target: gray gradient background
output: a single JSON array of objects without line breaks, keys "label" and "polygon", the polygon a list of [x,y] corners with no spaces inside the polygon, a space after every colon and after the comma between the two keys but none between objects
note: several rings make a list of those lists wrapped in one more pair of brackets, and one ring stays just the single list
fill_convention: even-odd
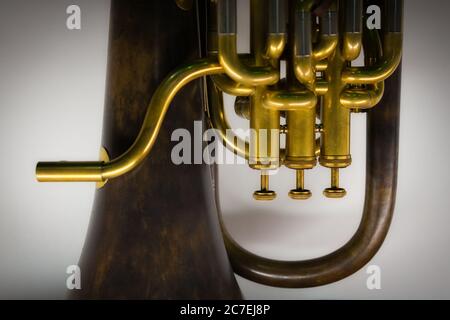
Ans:
[{"label": "gray gradient background", "polygon": [[[0,298],[65,298],[66,266],[77,263],[86,233],[94,192],[93,184],[38,184],[34,178],[35,163],[39,160],[97,160],[100,143],[106,65],[109,1],[23,0],[0,0]],[[450,1],[405,0],[405,29],[399,181],[396,211],[390,232],[382,249],[370,263],[382,268],[382,289],[371,291],[366,288],[366,268],[340,282],[323,287],[297,290],[266,287],[238,278],[246,298],[253,299],[325,299],[348,298],[364,299],[395,298],[450,298],[450,250],[449,141],[450,133],[448,95],[450,91],[449,34]],[[288,199],[287,193],[294,183],[294,172],[283,169],[271,179],[271,185],[279,194],[279,199],[271,203],[255,203],[250,195],[258,186],[258,174],[244,166],[221,166],[221,199],[227,226],[237,241],[253,252],[277,259],[303,259],[323,255],[343,245],[357,228],[360,218],[364,191],[365,149],[365,117],[354,114],[352,125],[353,166],[342,173],[342,183],[350,194],[344,201],[334,201],[322,198],[321,191],[329,183],[328,170],[319,168],[307,173],[307,185],[315,193],[311,201],[298,203]],[[70,31],[65,28],[66,9],[69,4],[79,4],[82,10],[82,31]],[[247,22],[248,0],[240,1],[239,20],[239,47],[242,52],[248,50],[248,31],[244,31]],[[245,127],[246,123],[229,113],[235,127]]]}]

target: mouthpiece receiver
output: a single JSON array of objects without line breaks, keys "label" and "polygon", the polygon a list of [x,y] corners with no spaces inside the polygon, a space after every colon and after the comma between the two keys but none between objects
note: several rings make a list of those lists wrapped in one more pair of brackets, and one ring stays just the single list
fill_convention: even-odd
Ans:
[{"label": "mouthpiece receiver", "polygon": [[102,174],[104,162],[63,162],[41,162],[37,164],[36,171],[36,177],[39,182],[104,182],[105,180]]}]

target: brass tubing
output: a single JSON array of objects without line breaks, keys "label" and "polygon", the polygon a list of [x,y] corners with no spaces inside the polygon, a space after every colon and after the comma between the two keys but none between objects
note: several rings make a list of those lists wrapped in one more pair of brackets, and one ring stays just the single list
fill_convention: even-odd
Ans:
[{"label": "brass tubing", "polygon": [[208,105],[209,118],[211,122],[211,126],[216,129],[224,146],[235,154],[247,160],[249,159],[249,143],[234,134],[227,120],[225,113],[223,99],[221,91],[216,87],[211,79],[207,79]]},{"label": "brass tubing", "polygon": [[286,122],[287,126],[286,135],[286,151],[284,161],[284,165],[293,169],[310,169],[314,167],[316,163],[315,121],[317,97],[309,90],[304,89],[301,91],[277,91],[275,92],[267,91],[263,97],[263,106],[267,108],[274,109],[282,111],[286,111]]},{"label": "brass tubing", "polygon": [[106,179],[103,178],[103,170],[105,163],[100,161],[96,162],[39,162],[36,169],[36,177],[39,182],[69,182],[73,181],[96,182],[102,182]]},{"label": "brass tubing", "polygon": [[[241,276],[252,281],[266,285],[289,288],[302,288],[319,286],[338,281],[354,273],[368,263],[377,252],[382,244],[388,231],[394,210],[397,180],[399,124],[400,96],[400,69],[386,82],[386,95],[377,108],[368,113],[366,196],[364,210],[359,228],[355,234],[343,247],[325,256],[313,259],[301,261],[278,261],[258,256],[241,247],[235,242],[227,231],[223,221],[221,222],[225,243],[234,271]],[[220,206],[217,193],[216,202]]]},{"label": "brass tubing", "polygon": [[[293,60],[293,66],[295,75],[298,81],[311,90],[313,89],[316,75],[315,73],[312,49],[311,28],[311,12],[298,7],[297,7],[295,14],[295,36]],[[297,6],[300,6],[301,1],[298,2]]]},{"label": "brass tubing", "polygon": [[235,81],[244,85],[249,86],[271,85],[277,83],[279,79],[279,71],[267,66],[253,66],[251,67],[242,62],[237,53],[236,32],[236,0],[218,0],[217,12],[218,18],[218,56],[220,64],[222,65],[227,75]]},{"label": "brass tubing", "polygon": [[327,60],[324,60],[316,62],[315,67],[316,71],[325,71],[328,67],[328,62]]},{"label": "brass tubing", "polygon": [[340,101],[341,92],[345,89],[345,84],[340,79],[341,75],[341,71],[344,67],[345,62],[343,58],[340,54],[340,50],[336,50],[330,58],[329,65],[325,77],[328,84],[328,89],[326,93],[323,97],[323,105],[321,115],[323,130],[321,137],[321,152],[319,160],[321,165],[330,168],[336,167],[343,168],[349,166],[351,162],[350,149],[350,110],[341,106]]},{"label": "brass tubing", "polygon": [[267,46],[265,52],[265,57],[268,59],[272,60],[272,65],[280,58],[285,48],[286,44],[286,35],[284,34],[275,34],[269,33],[267,37]]},{"label": "brass tubing", "polygon": [[236,41],[236,34],[219,34],[218,38],[219,48],[219,61],[228,76],[237,82],[247,86],[252,86],[271,85],[277,83],[279,79],[279,72],[276,70],[266,66],[256,67],[249,67],[242,62],[237,54]]},{"label": "brass tubing", "polygon": [[314,87],[316,95],[325,95],[328,91],[328,82],[323,80],[319,80],[316,82],[315,89]]},{"label": "brass tubing", "polygon": [[215,85],[222,91],[230,95],[237,96],[249,96],[254,94],[254,87],[246,86],[240,83],[236,82],[226,75],[225,74],[221,74],[219,75],[215,75],[211,76],[212,80],[213,80]]},{"label": "brass tubing", "polygon": [[[250,143],[249,166],[254,169],[261,170],[268,170],[277,169],[280,165],[280,110],[263,108],[263,96],[266,91],[266,87],[263,83],[255,88],[255,93],[250,99]],[[267,22],[265,17],[268,7],[266,6],[267,2],[258,0],[250,0],[250,6],[251,18],[250,22],[251,32],[251,53],[254,57],[255,67],[264,66],[267,62],[264,58],[264,52],[266,44],[266,34]]]},{"label": "brass tubing", "polygon": [[314,107],[309,109],[304,109],[296,111],[288,111],[286,119],[287,126],[286,143],[286,154],[284,164],[287,167],[293,169],[312,169],[317,163],[316,154],[315,121],[316,112]]},{"label": "brass tubing", "polygon": [[250,110],[250,129],[251,127],[250,143],[249,166],[254,169],[264,170],[277,169],[280,165],[280,149],[279,145],[280,133],[280,111],[276,109],[263,108],[263,104],[262,99],[264,91],[264,87],[257,87],[255,95],[251,97]]},{"label": "brass tubing", "polygon": [[330,56],[335,49],[336,49],[338,42],[337,35],[321,35],[321,37],[319,43],[314,48],[313,53],[313,57],[315,61],[319,61],[325,59]]},{"label": "brass tubing", "polygon": [[224,72],[223,68],[213,59],[204,59],[182,66],[175,71],[164,80],[155,92],[147,109],[147,112],[139,134],[134,143],[126,152],[117,158],[109,162],[52,162],[38,163],[36,170],[36,176],[38,181],[43,182],[59,182],[63,181],[94,182],[102,182],[122,175],[134,169],[149,153],[154,145],[166,113],[174,97],[187,83],[206,75],[219,74]]},{"label": "brass tubing", "polygon": [[321,30],[319,42],[314,46],[313,53],[313,57],[315,61],[319,61],[328,58],[333,52],[336,48],[338,43],[338,25],[336,7],[334,2],[327,11],[325,17],[321,18]]},{"label": "brass tubing", "polygon": [[384,36],[383,47],[383,56],[380,62],[374,66],[358,67],[350,67],[343,71],[341,80],[348,84],[371,84],[384,81],[394,73],[400,63],[402,55],[402,33],[388,33]]},{"label": "brass tubing", "polygon": [[275,65],[282,54],[286,45],[287,36],[286,31],[286,5],[285,0],[268,0],[268,25],[267,43],[265,52],[265,56],[272,61],[272,64],[275,68]]},{"label": "brass tubing", "polygon": [[281,111],[299,111],[308,109],[308,110],[312,109],[315,113],[315,107],[317,102],[317,98],[310,90],[302,89],[304,90],[290,91],[274,91],[268,90],[263,93],[262,98],[262,106],[269,109]]},{"label": "brass tubing", "polygon": [[344,0],[345,20],[345,27],[343,35],[342,55],[346,61],[352,61],[358,58],[360,54],[362,46],[362,29],[363,7],[363,0]]},{"label": "brass tubing", "polygon": [[340,102],[342,106],[351,109],[368,109],[373,107],[378,104],[381,100],[383,96],[384,92],[384,82],[381,82],[374,85],[370,88],[364,89],[352,88],[344,90],[340,98]]}]

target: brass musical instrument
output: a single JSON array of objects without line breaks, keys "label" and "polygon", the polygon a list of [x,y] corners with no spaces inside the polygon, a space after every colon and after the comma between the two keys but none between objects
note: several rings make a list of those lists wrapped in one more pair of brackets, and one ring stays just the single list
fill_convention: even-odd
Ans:
[{"label": "brass musical instrument", "polygon": [[[222,225],[225,246],[234,271],[246,278],[264,284],[283,287],[312,287],[337,281],[353,273],[366,264],[381,246],[390,224],[395,198],[397,163],[403,1],[320,0],[251,0],[251,53],[242,55],[237,52],[236,0],[180,1],[117,1],[113,3],[108,95],[105,116],[104,150],[101,161],[85,162],[43,162],[36,165],[37,180],[44,182],[98,182],[96,210],[116,210],[108,202],[122,206],[119,213],[111,218],[104,212],[91,225],[88,242],[94,249],[85,248],[82,260],[87,269],[92,270],[84,297],[121,297],[117,288],[125,289],[127,297],[235,298],[241,296],[233,278],[219,236],[218,223],[211,186],[205,192],[204,166],[192,166],[192,173],[180,173],[180,168],[167,164],[176,173],[165,179],[157,173],[169,160],[167,153],[170,143],[161,141],[161,134],[166,139],[176,123],[185,127],[202,113],[199,92],[206,93],[203,105],[208,124],[217,130],[224,145],[234,153],[246,159],[250,167],[261,172],[261,188],[252,195],[257,200],[274,200],[277,194],[269,188],[269,171],[285,166],[296,171],[296,186],[288,193],[293,200],[307,200],[312,194],[305,186],[305,170],[312,170],[318,163],[331,170],[331,184],[322,193],[328,198],[343,198],[347,192],[339,185],[339,171],[351,165],[350,138],[351,113],[364,111],[367,115],[367,175],[365,207],[360,227],[351,240],[339,250],[323,257],[306,261],[276,261],[257,256],[245,250],[233,241]],[[236,113],[250,121],[250,141],[243,141],[232,133],[224,113],[222,92],[236,96]],[[158,61],[169,50],[178,51],[177,41],[168,41],[161,26],[167,27],[167,35],[176,34],[189,39],[175,60],[187,61],[163,79]],[[207,253],[212,257],[191,276],[183,273],[187,267],[182,263],[167,272],[157,261],[175,260]],[[208,203],[201,211],[209,211],[205,216],[186,208],[191,190],[182,187],[194,172],[203,176],[197,200]],[[111,261],[121,261],[114,250],[127,251],[117,241],[125,241],[132,250],[125,255],[133,261],[133,281],[147,283],[135,291],[120,279],[126,279],[124,261],[114,266]],[[365,10],[369,4],[381,6],[382,30],[369,30],[365,24]],[[136,234],[155,231],[156,239],[147,234],[134,237],[133,230],[126,231],[129,238],[112,235],[124,233],[111,223],[122,223],[131,228],[137,228]],[[210,277],[205,270],[218,273],[222,285],[216,290],[206,287]],[[195,226],[190,228],[177,222],[183,210],[189,212]],[[128,220],[146,217],[146,209],[155,212],[145,222],[146,228]],[[194,59],[196,33],[200,41],[200,59]],[[351,66],[364,50],[364,67]],[[201,241],[211,241],[216,253],[211,254]],[[286,63],[286,78],[280,78],[280,61]],[[175,202],[169,207],[179,213],[172,215],[165,208],[165,202]],[[189,96],[184,105],[176,98],[178,93]],[[152,91],[151,100],[146,109],[142,104]],[[142,193],[148,186],[158,197]],[[286,140],[286,148],[279,148],[282,135]],[[193,241],[197,239],[183,252],[186,241]],[[170,255],[155,246],[165,246]],[[131,198],[127,202],[113,197]],[[126,149],[124,141],[133,141]],[[177,28],[187,30],[183,36]],[[178,224],[176,229],[170,228],[171,223]],[[139,134],[135,129],[141,120]],[[200,241],[196,231],[204,237]],[[287,124],[280,125],[282,117]]]}]

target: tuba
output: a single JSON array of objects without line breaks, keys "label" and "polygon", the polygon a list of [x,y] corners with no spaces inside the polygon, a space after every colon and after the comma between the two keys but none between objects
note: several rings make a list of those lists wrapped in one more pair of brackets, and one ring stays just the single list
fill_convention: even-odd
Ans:
[{"label": "tuba", "polygon": [[[112,0],[107,82],[101,155],[98,162],[39,162],[36,169],[37,180],[43,182],[97,182],[97,190],[87,237],[79,263],[82,271],[82,289],[71,293],[71,298],[202,299],[242,299],[234,273],[261,284],[290,288],[304,288],[324,285],[343,279],[360,269],[376,254],[387,234],[394,210],[397,170],[401,73],[403,0],[250,0],[250,54],[240,54],[237,50],[237,17],[236,0],[180,0],[170,1]],[[177,165],[170,159],[174,144],[170,136],[178,127],[193,133],[192,122],[201,120],[205,129],[214,128],[220,142],[236,155],[246,159],[250,168],[261,172],[261,188],[253,194],[255,201],[271,201],[277,194],[269,188],[270,172],[284,165],[296,172],[296,187],[288,193],[291,199],[305,201],[312,195],[305,185],[305,171],[320,165],[330,169],[331,183],[323,192],[324,196],[337,199],[344,197],[346,192],[339,183],[339,171],[351,165],[350,138],[351,113],[365,113],[367,117],[367,164],[365,205],[360,226],[353,237],[340,249],[322,257],[303,261],[277,261],[258,256],[245,250],[231,238],[220,218],[216,166],[207,164]],[[225,115],[223,93],[235,96],[235,112],[250,122],[250,138],[246,141],[233,133]],[[381,24],[374,27],[369,8],[376,6],[381,11]],[[364,51],[364,66],[352,64]],[[281,77],[280,64],[286,65],[286,76]]]}]

